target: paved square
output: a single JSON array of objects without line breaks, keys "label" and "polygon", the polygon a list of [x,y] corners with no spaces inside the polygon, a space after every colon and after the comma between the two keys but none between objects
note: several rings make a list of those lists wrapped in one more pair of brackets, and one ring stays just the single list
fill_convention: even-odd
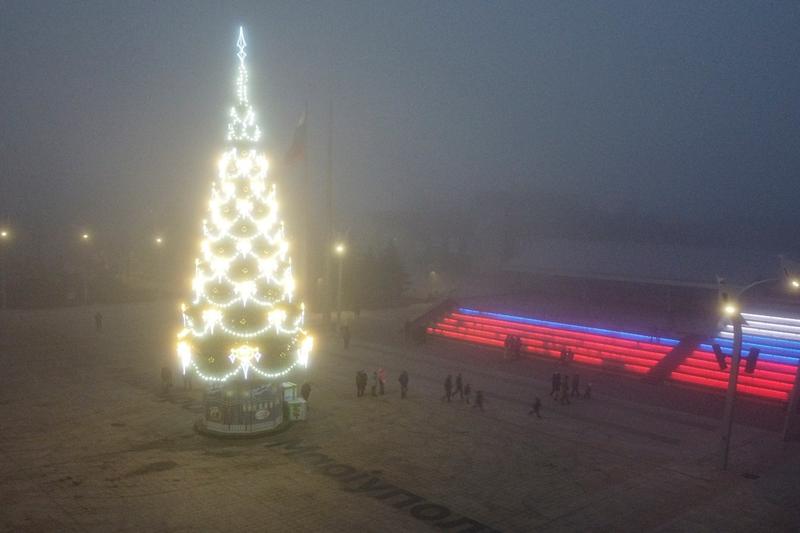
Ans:
[{"label": "paved square", "polygon": [[[410,349],[397,343],[403,318],[415,310],[364,313],[354,325],[354,343],[346,352],[336,340],[321,339],[308,377],[312,384],[309,420],[272,437],[231,441],[203,437],[191,429],[199,410],[200,392],[177,389],[165,396],[159,389],[159,368],[172,361],[177,306],[167,302],[103,307],[104,332],[94,332],[93,307],[1,314],[0,525],[6,531],[401,531],[413,530],[594,531],[794,531],[800,526],[800,448],[795,444],[784,447],[775,431],[737,424],[730,472],[717,471],[717,419],[669,407],[669,397],[692,398],[685,390],[651,387],[613,376],[585,375],[595,383],[595,398],[559,407],[547,397],[552,362],[539,361],[502,362],[496,354],[456,344],[434,343]],[[443,376],[458,373],[488,396],[484,412],[461,401],[441,402]],[[355,398],[355,371],[385,367],[389,384],[386,396]],[[405,368],[411,376],[409,399],[401,401],[396,377]],[[541,421],[526,414],[535,393],[545,402]],[[764,419],[776,418],[775,408],[764,405]]]}]

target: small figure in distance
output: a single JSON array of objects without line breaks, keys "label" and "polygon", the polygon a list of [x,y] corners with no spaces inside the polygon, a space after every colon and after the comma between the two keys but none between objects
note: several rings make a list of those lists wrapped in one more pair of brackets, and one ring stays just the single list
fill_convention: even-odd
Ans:
[{"label": "small figure in distance", "polygon": [[343,342],[344,349],[349,349],[349,347],[351,336],[350,330],[348,325],[344,325],[339,329],[341,329],[341,333]]},{"label": "small figure in distance", "polygon": [[580,379],[579,374],[573,374],[571,385],[571,390],[570,397],[580,397],[580,393],[579,388]]},{"label": "small figure in distance", "polygon": [[98,332],[102,331],[102,329],[103,315],[98,311],[94,316],[94,320],[96,328],[97,333]]},{"label": "small figure in distance", "polygon": [[483,411],[484,401],[485,401],[483,392],[482,390],[478,390],[476,391],[474,408],[476,407]]},{"label": "small figure in distance", "polygon": [[172,374],[172,370],[170,366],[164,366],[161,370],[161,374],[162,386],[163,392],[167,393],[171,388],[173,383]]},{"label": "small figure in distance", "polygon": [[463,401],[464,394],[463,391],[463,381],[461,373],[458,373],[455,382],[455,390],[453,394],[454,397],[457,393],[459,395],[461,400]]},{"label": "small figure in distance", "polygon": [[541,402],[540,397],[536,396],[532,405],[532,407],[528,414],[528,415],[535,414],[537,418],[541,418],[540,414]]},{"label": "small figure in distance", "polygon": [[379,368],[377,372],[378,377],[379,391],[380,396],[385,394],[386,372],[384,368]]},{"label": "small figure in distance", "polygon": [[409,379],[407,371],[403,370],[398,379],[400,383],[401,387],[401,399],[405,399],[407,395],[408,385]]}]

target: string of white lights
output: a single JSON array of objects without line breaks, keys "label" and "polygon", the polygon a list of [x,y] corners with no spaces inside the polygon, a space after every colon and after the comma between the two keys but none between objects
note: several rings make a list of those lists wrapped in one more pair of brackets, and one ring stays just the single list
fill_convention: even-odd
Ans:
[{"label": "string of white lights", "polygon": [[[200,256],[195,262],[195,274],[192,284],[194,298],[189,306],[182,306],[184,327],[178,335],[178,353],[184,372],[192,367],[200,378],[222,383],[240,374],[246,380],[251,371],[262,378],[272,379],[286,375],[298,365],[307,366],[314,340],[303,330],[305,306],[293,304],[295,285],[284,225],[280,220],[276,185],[266,182],[270,162],[252,144],[260,139],[261,132],[255,121],[255,114],[248,100],[248,72],[245,64],[246,46],[242,30],[237,42],[239,62],[236,86],[236,104],[230,109],[227,138],[231,145],[218,160],[216,181],[212,184],[207,220],[203,220]],[[197,360],[194,344],[221,337],[231,339],[228,352]],[[243,326],[254,327],[252,316],[263,316],[266,323],[253,329],[237,328],[236,323],[225,319],[226,312],[253,307],[241,321]],[[260,341],[263,337],[271,346],[275,339],[287,338],[286,348],[267,358]],[[287,367],[279,369],[263,367],[286,359]],[[221,288],[224,295],[233,295],[221,302],[214,298]]]}]

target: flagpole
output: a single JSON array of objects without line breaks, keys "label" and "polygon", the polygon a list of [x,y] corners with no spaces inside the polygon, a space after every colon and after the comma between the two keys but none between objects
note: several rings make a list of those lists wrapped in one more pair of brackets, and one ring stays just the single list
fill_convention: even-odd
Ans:
[{"label": "flagpole", "polygon": [[309,256],[310,250],[311,214],[311,182],[309,149],[308,104],[306,100],[304,112],[304,133],[303,145],[304,151],[303,156],[304,160],[303,179],[302,191],[304,196],[302,202],[305,207],[303,217],[302,268],[302,276],[304,292],[307,296],[310,296],[315,285],[313,282],[310,270],[310,260]]},{"label": "flagpole", "polygon": [[324,323],[330,327],[331,322],[331,308],[332,294],[331,271],[331,258],[333,246],[333,184],[332,171],[333,163],[332,159],[333,137],[333,103],[331,98],[329,105],[329,121],[327,151],[327,181],[326,192],[327,230],[325,248],[324,252],[325,262],[324,311],[325,314]]}]

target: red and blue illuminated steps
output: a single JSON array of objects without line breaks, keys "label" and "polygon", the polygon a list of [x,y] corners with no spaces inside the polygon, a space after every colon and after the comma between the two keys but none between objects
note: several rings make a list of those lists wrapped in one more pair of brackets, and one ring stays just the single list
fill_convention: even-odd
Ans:
[{"label": "red and blue illuminated steps", "polygon": [[680,342],[676,339],[652,337],[634,333],[536,319],[532,318],[464,308],[457,308],[427,330],[429,334],[488,346],[503,347],[506,335],[518,335],[522,340],[522,352],[555,358],[559,357],[563,348],[568,348],[573,351],[576,362],[629,373],[645,374]]},{"label": "red and blue illuminated steps", "polygon": [[[761,314],[741,313],[746,322],[743,328],[743,339],[742,358],[737,389],[739,392],[764,398],[787,401],[797,373],[800,359],[800,319],[782,316],[774,316]],[[716,343],[721,346],[726,356],[730,356],[732,349],[733,329],[730,325],[718,333],[716,337],[698,346],[670,375],[668,379],[677,382],[688,383],[721,390],[727,389],[729,369],[720,370],[713,351],[712,344]],[[744,373],[745,358],[751,347],[759,348],[760,352],[755,371],[751,374]]]},{"label": "red and blue illuminated steps", "polygon": [[[507,335],[515,335],[521,338],[523,352],[557,359],[565,347],[573,350],[575,362],[629,374],[646,375],[680,343],[679,339],[649,336],[630,332],[549,321],[526,317],[466,308],[457,308],[426,330],[431,335],[487,346],[502,348]],[[784,317],[769,317],[762,315],[744,315],[750,324],[744,331],[744,354],[752,346],[760,347],[761,354],[754,374],[740,374],[739,392],[767,399],[787,400],[800,359],[800,320]],[[729,354],[733,330],[729,328],[719,333],[715,339],[701,344],[682,361],[668,376],[671,381],[722,390],[727,386],[727,371],[720,371],[710,345],[717,341]]]}]

